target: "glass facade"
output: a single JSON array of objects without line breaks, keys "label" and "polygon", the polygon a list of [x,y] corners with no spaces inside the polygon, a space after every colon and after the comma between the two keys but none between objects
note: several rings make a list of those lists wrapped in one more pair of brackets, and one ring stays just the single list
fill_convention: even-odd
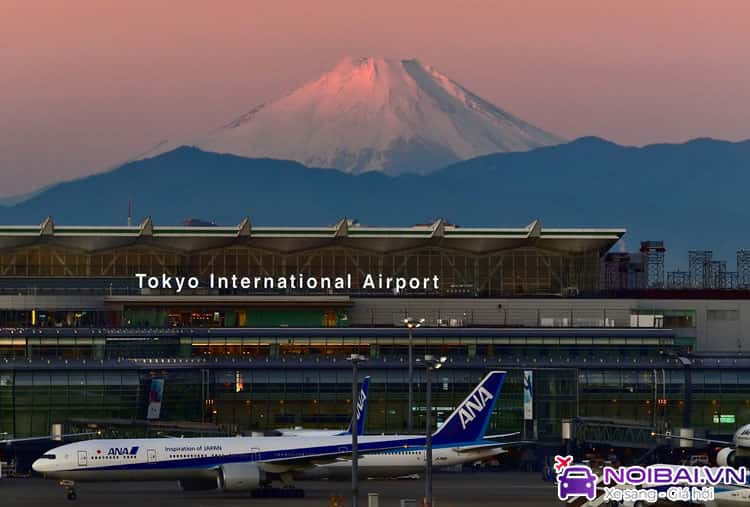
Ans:
[{"label": "glass facade", "polygon": [[[163,378],[165,383],[161,422],[204,423],[205,427],[228,434],[297,426],[333,429],[347,427],[351,408],[351,372],[345,364],[295,364],[290,359],[289,364],[233,367],[207,364],[178,369],[168,365],[146,368],[143,364],[122,366],[118,369],[77,368],[11,369],[0,364],[0,433],[27,436],[48,434],[51,423],[64,423],[66,427],[83,428],[92,423],[121,435],[137,435],[146,433],[145,418],[151,379]],[[683,426],[686,410],[690,407],[689,424],[716,434],[730,434],[750,418],[750,370],[695,369],[688,374],[692,382],[687,385],[685,369],[661,369],[567,368],[559,366],[534,368],[534,427],[532,431],[542,440],[559,440],[562,420],[580,417],[676,428]],[[367,364],[361,375],[372,375],[367,425],[370,432],[402,432],[406,430],[408,378],[405,368],[386,363],[381,365]],[[474,363],[462,366],[459,361],[439,371],[433,379],[433,397],[437,421],[441,423],[489,369]],[[509,373],[489,430],[495,432],[520,432],[523,425],[522,369],[512,366]],[[414,376],[414,418],[416,427],[424,425],[424,372],[417,367]]]},{"label": "glass facade", "polygon": [[66,370],[4,371],[0,368],[0,431],[19,436],[49,435],[51,424],[64,422],[75,425],[76,419],[95,418],[104,419],[133,419],[143,404],[142,382],[137,371]]},{"label": "glass facade", "polygon": [[[409,338],[404,329],[354,329],[350,328],[255,330],[176,329],[133,330],[121,329],[7,329],[0,331],[0,431],[19,436],[46,434],[51,424],[58,422],[74,428],[93,424],[139,435],[150,430],[145,420],[150,380],[163,377],[165,384],[162,422],[202,423],[216,431],[229,434],[294,426],[335,428],[346,427],[350,411],[351,375],[346,358],[351,352],[368,356],[362,372],[372,376],[368,428],[374,432],[403,432],[407,415],[407,359]],[[718,433],[728,433],[750,418],[750,366],[727,362],[723,368],[696,364],[689,369],[674,358],[690,352],[670,330],[542,329],[531,330],[422,329],[411,338],[415,358],[428,354],[448,357],[450,361],[435,377],[434,392],[437,422],[443,419],[490,368],[510,371],[491,428],[501,433],[523,429],[521,375],[524,369],[534,370],[534,423],[525,429],[544,440],[559,439],[563,418],[602,418],[676,427],[686,424]],[[416,366],[414,417],[419,425],[424,417],[423,372]]]},{"label": "glass facade", "polygon": [[715,369],[667,370],[659,368],[648,370],[603,370],[579,371],[580,395],[583,402],[580,406],[582,417],[614,418],[649,423],[663,422],[674,428],[682,426],[686,416],[685,411],[689,409],[689,420],[692,426],[708,430],[713,433],[730,433],[750,419],[750,369]]},{"label": "glass facade", "polygon": [[[276,277],[301,274],[307,277],[345,277],[351,273],[353,287],[345,293],[360,293],[367,273],[387,277],[407,276],[420,278],[437,276],[440,281],[440,293],[447,295],[502,296],[540,294],[560,294],[564,289],[575,288],[576,292],[592,294],[599,291],[600,250],[596,247],[582,252],[521,246],[519,241],[511,248],[481,252],[464,249],[458,244],[448,248],[427,245],[421,240],[408,248],[395,248],[393,252],[353,246],[319,246],[315,245],[288,253],[273,250],[266,245],[257,246],[239,245],[204,249],[194,252],[143,245],[135,245],[89,252],[78,248],[66,248],[60,245],[41,245],[23,246],[10,253],[0,252],[0,277],[7,277],[0,288],[10,293],[15,289],[35,290],[36,294],[54,292],[55,279],[70,279],[69,289],[105,293],[136,293],[135,273],[190,275],[205,279],[211,274],[230,277],[235,274]],[[88,279],[110,281],[91,284]],[[365,290],[370,296],[378,291]],[[381,294],[392,293],[384,289]]]},{"label": "glass facade", "polygon": [[[268,429],[293,426],[343,428],[347,426],[351,412],[351,372],[346,369],[289,369],[239,370],[217,370],[214,375],[211,394],[214,401],[213,422],[239,429],[259,428]],[[364,368],[361,375],[371,375],[367,428],[373,432],[402,432],[406,431],[408,379],[406,369],[377,369]],[[433,380],[433,398],[438,423],[442,422],[483,376],[484,372],[476,368],[438,371]],[[514,371],[507,380],[501,401],[491,426],[499,431],[512,431],[520,426],[521,408],[521,375]],[[414,376],[414,398],[413,415],[416,427],[424,427],[424,372],[416,368]],[[240,386],[236,381],[238,377],[243,379]]]},{"label": "glass facade", "polygon": [[[342,428],[347,427],[351,412],[351,372],[347,369],[278,368],[238,369],[164,369],[144,371],[133,368],[129,370],[42,370],[24,371],[0,370],[0,430],[19,437],[48,434],[51,424],[60,423],[80,428],[93,424],[123,433],[138,434],[145,430],[127,423],[145,420],[148,390],[152,378],[163,378],[165,382],[161,419],[165,421],[198,422],[214,425],[228,434],[296,426],[324,428]],[[403,369],[366,369],[361,374],[372,376],[367,424],[369,432],[403,432],[406,428],[408,377]],[[442,422],[485,374],[479,369],[441,370],[433,380],[433,399],[438,422]],[[512,431],[519,426],[522,415],[521,372],[511,372],[507,378],[502,397],[491,425],[491,430]],[[417,369],[414,375],[414,424],[424,425],[424,372]]]},{"label": "glass facade", "polygon": [[587,357],[617,357],[623,360],[638,360],[652,356],[658,357],[659,352],[667,349],[679,352],[688,348],[668,332],[641,336],[637,331],[628,336],[612,335],[606,330],[577,330],[565,336],[555,336],[555,331],[528,330],[510,334],[502,330],[481,333],[470,329],[454,329],[451,333],[433,329],[428,336],[425,332],[415,333],[411,339],[403,328],[398,330],[350,329],[346,332],[298,329],[279,332],[272,330],[213,330],[204,333],[199,329],[152,329],[132,331],[128,329],[48,330],[32,330],[0,329],[0,358],[81,359],[109,360],[122,358],[261,357],[278,358],[345,357],[353,353],[375,358],[404,356],[411,341],[415,358],[425,354],[446,355],[456,358],[512,358],[521,357],[536,361],[558,361],[583,359]]}]

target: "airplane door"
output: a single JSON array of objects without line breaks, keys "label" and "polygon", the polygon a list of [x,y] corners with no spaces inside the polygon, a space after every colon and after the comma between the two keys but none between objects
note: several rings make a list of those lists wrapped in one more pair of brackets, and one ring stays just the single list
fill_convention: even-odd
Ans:
[{"label": "airplane door", "polygon": [[79,450],[77,454],[78,456],[78,466],[87,466],[87,451],[83,450]]},{"label": "airplane door", "polygon": [[150,462],[155,462],[157,459],[157,454],[155,449],[148,449],[147,452],[147,462],[152,463]]}]

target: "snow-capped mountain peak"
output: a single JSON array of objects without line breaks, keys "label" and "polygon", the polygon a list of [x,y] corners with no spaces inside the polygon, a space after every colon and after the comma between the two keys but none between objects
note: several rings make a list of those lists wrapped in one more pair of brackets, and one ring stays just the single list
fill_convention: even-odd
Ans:
[{"label": "snow-capped mountain peak", "polygon": [[394,172],[402,170],[430,171],[456,161],[495,152],[520,151],[561,142],[560,138],[531,125],[483,100],[437,70],[416,60],[392,60],[377,58],[345,58],[329,72],[278,99],[256,107],[224,126],[191,143],[204,150],[253,157],[292,159],[309,166],[336,168],[347,171],[388,170]]}]

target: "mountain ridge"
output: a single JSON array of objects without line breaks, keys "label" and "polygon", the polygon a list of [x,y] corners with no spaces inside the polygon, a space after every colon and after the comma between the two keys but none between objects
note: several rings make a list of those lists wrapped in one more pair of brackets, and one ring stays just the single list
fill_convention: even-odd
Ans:
[{"label": "mountain ridge", "polygon": [[351,174],[329,169],[310,168],[296,162],[271,159],[253,159],[207,152],[187,146],[151,158],[128,163],[110,172],[56,185],[26,202],[0,209],[0,224],[40,224],[50,214],[58,224],[105,225],[125,224],[128,200],[133,199],[136,222],[148,215],[158,224],[171,225],[196,216],[221,224],[236,224],[247,215],[257,225],[312,226],[337,223],[344,216],[371,225],[395,226],[429,222],[441,216],[460,226],[519,227],[538,217],[547,227],[627,227],[626,242],[630,245],[644,239],[665,239],[668,249],[686,254],[688,249],[712,249],[726,258],[733,256],[736,249],[750,247],[750,242],[737,232],[744,230],[750,209],[745,193],[750,184],[750,174],[745,170],[750,159],[750,141],[735,142],[699,139],[680,144],[662,144],[639,147],[624,146],[590,136],[560,145],[521,152],[490,155],[457,163],[427,175],[406,174],[393,176],[377,172]]}]

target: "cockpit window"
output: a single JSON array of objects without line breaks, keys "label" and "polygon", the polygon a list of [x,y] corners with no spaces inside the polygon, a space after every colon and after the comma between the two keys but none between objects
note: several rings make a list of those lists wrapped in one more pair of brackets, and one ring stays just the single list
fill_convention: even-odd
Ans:
[{"label": "cockpit window", "polygon": [[41,458],[46,459],[54,460],[56,459],[56,455],[54,454],[45,454],[41,456]]}]

